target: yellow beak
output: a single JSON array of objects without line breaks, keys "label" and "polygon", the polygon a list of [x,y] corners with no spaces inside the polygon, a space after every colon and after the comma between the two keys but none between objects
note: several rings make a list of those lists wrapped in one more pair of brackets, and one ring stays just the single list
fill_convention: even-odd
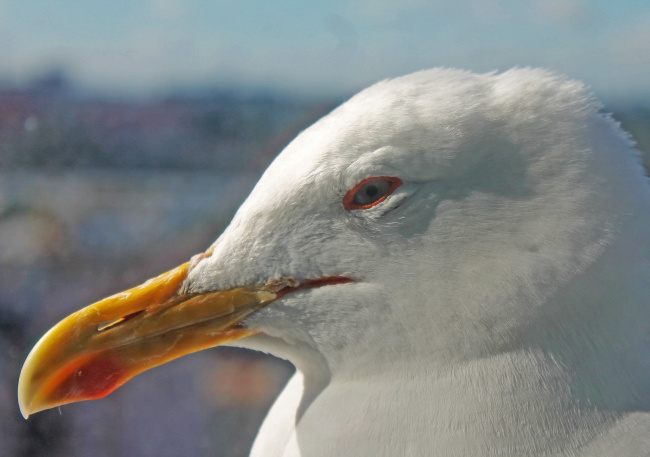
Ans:
[{"label": "yellow beak", "polygon": [[292,288],[291,280],[277,281],[264,285],[198,294],[181,293],[180,288],[189,271],[189,264],[185,263],[177,268],[150,280],[139,286],[104,299],[68,316],[46,333],[34,347],[24,363],[19,380],[18,395],[20,410],[25,418],[35,412],[73,402],[104,397],[139,373],[184,355],[256,333],[238,324],[249,315],[287,292],[285,288]]}]

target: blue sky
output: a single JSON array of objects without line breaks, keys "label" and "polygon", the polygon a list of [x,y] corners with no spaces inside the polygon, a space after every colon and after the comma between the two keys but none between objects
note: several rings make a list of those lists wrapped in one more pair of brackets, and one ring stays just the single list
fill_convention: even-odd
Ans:
[{"label": "blue sky", "polygon": [[504,70],[513,66],[543,66],[585,81],[604,97],[650,96],[650,8],[649,0],[312,0],[308,1],[192,0],[0,0],[0,80],[21,83],[52,68],[63,68],[84,87],[105,91],[148,93],[179,87],[211,86],[221,84],[259,85],[303,92],[347,94],[380,79],[436,66],[452,66],[477,71]]}]

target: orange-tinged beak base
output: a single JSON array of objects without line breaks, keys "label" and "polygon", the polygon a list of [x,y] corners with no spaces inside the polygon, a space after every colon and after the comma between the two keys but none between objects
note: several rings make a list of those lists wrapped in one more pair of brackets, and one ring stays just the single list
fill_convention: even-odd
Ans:
[{"label": "orange-tinged beak base", "polygon": [[184,355],[244,337],[256,332],[239,324],[248,316],[285,293],[293,284],[275,281],[271,284],[197,294],[181,293],[180,288],[189,271],[190,264],[186,263],[143,284],[95,303],[65,318],[44,335],[31,351],[24,364],[20,376],[18,394],[20,408],[25,419],[31,413],[73,402],[104,397],[139,373]]}]

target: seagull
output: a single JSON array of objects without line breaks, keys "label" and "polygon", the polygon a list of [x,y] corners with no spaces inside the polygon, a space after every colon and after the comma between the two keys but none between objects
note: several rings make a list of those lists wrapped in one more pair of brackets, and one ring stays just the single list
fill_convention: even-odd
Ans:
[{"label": "seagull", "polygon": [[437,68],[379,82],[356,95],[296,137],[271,164],[218,240],[204,253],[142,285],[97,302],[69,316],[47,332],[30,353],[20,375],[18,397],[23,416],[70,402],[103,397],[141,372],[188,353],[223,344],[259,350],[291,361],[297,370],[268,413],[252,449],[252,457],[407,456],[650,456],[650,187],[630,138],[601,108],[582,84],[541,69],[517,68],[501,73],[476,74],[459,70]]}]

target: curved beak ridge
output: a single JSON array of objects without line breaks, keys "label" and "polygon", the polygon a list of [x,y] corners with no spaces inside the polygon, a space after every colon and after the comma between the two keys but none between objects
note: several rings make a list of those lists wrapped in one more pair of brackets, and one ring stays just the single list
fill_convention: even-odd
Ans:
[{"label": "curved beak ridge", "polygon": [[28,355],[20,374],[18,396],[21,413],[25,418],[35,412],[73,402],[104,397],[139,373],[184,355],[251,335],[256,332],[241,325],[241,321],[280,296],[282,281],[259,286],[245,287],[199,294],[183,293],[181,287],[190,269],[190,263],[186,263],[136,287],[104,299],[74,313],[61,321],[43,336]]}]

